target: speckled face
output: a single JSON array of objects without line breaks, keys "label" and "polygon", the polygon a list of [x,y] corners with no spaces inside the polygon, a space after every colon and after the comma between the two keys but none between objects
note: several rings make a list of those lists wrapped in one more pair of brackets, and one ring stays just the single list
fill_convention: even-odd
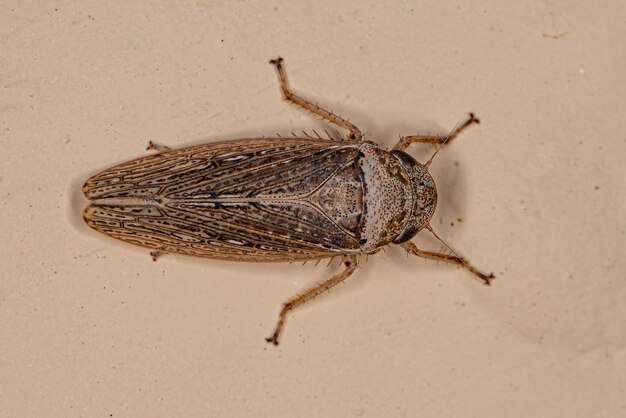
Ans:
[{"label": "speckled face", "polygon": [[435,183],[426,166],[418,162],[409,155],[404,152],[395,150],[391,153],[397,158],[410,174],[412,186],[413,202],[410,220],[406,225],[404,229],[393,241],[394,244],[400,244],[409,240],[415,236],[418,232],[428,225],[434,213],[437,203],[437,192]]}]

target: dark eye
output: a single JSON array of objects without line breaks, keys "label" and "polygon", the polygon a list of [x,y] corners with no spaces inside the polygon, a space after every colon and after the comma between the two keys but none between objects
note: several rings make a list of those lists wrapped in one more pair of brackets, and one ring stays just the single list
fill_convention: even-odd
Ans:
[{"label": "dark eye", "polygon": [[395,244],[401,244],[409,240],[415,236],[419,231],[415,226],[411,225],[409,225],[403,230],[401,234],[392,241]]}]

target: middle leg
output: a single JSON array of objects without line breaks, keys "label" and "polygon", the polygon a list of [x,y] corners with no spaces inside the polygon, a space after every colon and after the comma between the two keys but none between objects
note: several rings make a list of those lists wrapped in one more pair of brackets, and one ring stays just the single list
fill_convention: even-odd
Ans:
[{"label": "middle leg", "polygon": [[172,148],[171,147],[159,144],[157,144],[150,140],[146,149],[147,150],[155,150],[159,152],[163,152],[172,150]]}]

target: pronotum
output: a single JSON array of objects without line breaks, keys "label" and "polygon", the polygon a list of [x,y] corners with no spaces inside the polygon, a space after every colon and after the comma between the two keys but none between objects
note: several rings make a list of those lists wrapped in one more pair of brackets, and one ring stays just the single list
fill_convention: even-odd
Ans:
[{"label": "pronotum", "polygon": [[[91,202],[83,213],[84,220],[93,229],[120,240],[149,248],[154,259],[164,252],[227,260],[261,262],[286,262],[341,257],[345,270],[285,302],[273,333],[266,341],[277,345],[288,312],[348,278],[357,268],[360,255],[374,254],[390,244],[401,245],[409,254],[455,264],[466,269],[488,284],[494,275],[481,273],[453,250],[450,254],[422,250],[409,240],[424,228],[438,238],[430,224],[437,202],[437,189],[428,169],[438,151],[454,139],[467,127],[480,121],[472,115],[446,136],[411,135],[402,137],[390,152],[365,139],[361,130],[349,121],[294,93],[288,84],[282,58],[269,61],[276,69],[284,99],[347,131],[346,137],[339,139],[306,136],[249,138],[217,142],[176,149],[150,143],[148,147],[158,153],[114,166],[88,179],[83,186],[83,193]],[[438,148],[428,162],[421,164],[404,151],[414,143],[436,144]]]}]

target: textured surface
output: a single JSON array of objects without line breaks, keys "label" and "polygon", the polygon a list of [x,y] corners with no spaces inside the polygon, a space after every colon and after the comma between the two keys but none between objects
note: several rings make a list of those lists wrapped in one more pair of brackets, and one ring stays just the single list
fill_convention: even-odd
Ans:
[{"label": "textured surface", "polygon": [[[0,416],[108,417],[143,416],[243,416],[610,417],[626,416],[626,264],[626,192],[624,187],[626,144],[625,22],[623,1],[585,2],[418,1],[414,2],[346,1],[297,2],[215,1],[23,1],[3,1],[0,10],[0,265]],[[482,120],[439,154],[430,167],[440,193],[432,225],[447,242],[476,265],[499,276],[490,288],[456,268],[408,257],[396,247],[369,257],[347,282],[294,313],[278,349],[265,344],[283,300],[341,270],[338,264],[256,264],[167,256],[153,263],[145,250],[104,237],[84,225],[81,186],[86,179],[108,167],[144,155],[148,139],[174,148],[227,139],[324,130],[319,122],[282,102],[273,67],[266,60],[283,55],[293,88],[355,122],[370,138],[391,148],[401,134],[447,133],[472,110]],[[432,147],[416,147],[409,152],[424,163],[433,152]],[[426,248],[439,249],[439,243],[420,233],[416,240]]]}]

